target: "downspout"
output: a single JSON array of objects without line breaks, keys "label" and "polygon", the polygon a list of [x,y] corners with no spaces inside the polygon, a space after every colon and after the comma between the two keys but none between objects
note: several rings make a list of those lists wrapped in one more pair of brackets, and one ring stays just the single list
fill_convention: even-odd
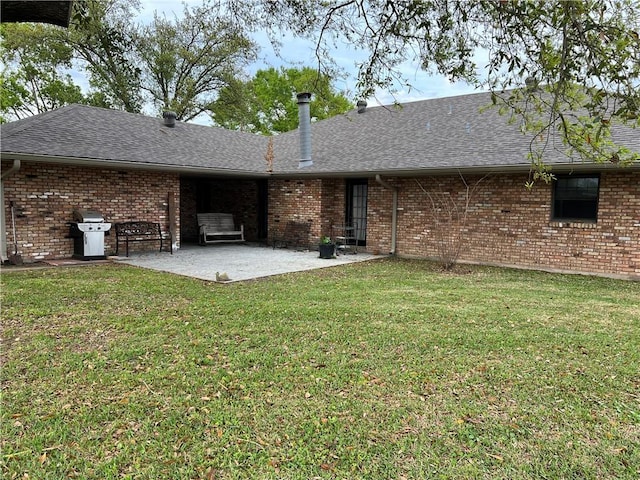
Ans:
[{"label": "downspout", "polygon": [[8,260],[6,236],[5,204],[4,191],[4,179],[10,176],[20,170],[21,166],[20,160],[13,160],[13,166],[5,172],[1,174],[0,179],[0,259],[2,263],[6,262]]},{"label": "downspout", "polygon": [[398,188],[391,185],[382,179],[378,173],[375,178],[377,183],[378,183],[385,188],[392,190],[392,222],[391,245],[391,249],[390,254],[395,256],[396,252],[397,224],[398,198]]}]

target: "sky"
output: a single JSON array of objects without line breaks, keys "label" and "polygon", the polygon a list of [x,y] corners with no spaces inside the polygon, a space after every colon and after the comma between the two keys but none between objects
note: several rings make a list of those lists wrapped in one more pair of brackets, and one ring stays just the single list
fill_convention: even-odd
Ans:
[{"label": "sky", "polygon": [[[455,96],[474,92],[473,87],[463,82],[453,83],[441,75],[430,75],[420,69],[417,62],[409,63],[401,65],[401,70],[411,84],[411,88],[397,88],[393,95],[387,91],[378,90],[374,97],[367,99],[369,106],[393,104],[395,100],[402,103],[432,98]],[[252,36],[261,48],[258,61],[250,67],[248,74],[253,74],[257,70],[272,67],[310,66],[314,67],[318,64],[315,55],[315,45],[311,42],[296,38],[283,42],[283,47],[280,52],[280,59],[275,53],[264,32],[255,32]],[[345,45],[333,51],[333,58],[339,66],[349,73],[349,78],[336,80],[334,86],[338,90],[347,92],[347,98],[352,98],[356,85],[356,60],[364,58],[362,52],[357,52]],[[193,6],[202,4],[202,0],[140,0],[141,7],[139,20],[145,22],[151,20],[155,11],[161,14],[166,14],[167,18],[172,18],[174,14],[180,16],[183,10],[183,3]]]}]

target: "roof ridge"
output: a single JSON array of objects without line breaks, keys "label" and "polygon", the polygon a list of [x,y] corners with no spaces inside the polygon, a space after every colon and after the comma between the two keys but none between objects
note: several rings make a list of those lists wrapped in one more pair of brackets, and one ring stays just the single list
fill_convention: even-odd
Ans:
[{"label": "roof ridge", "polygon": [[[163,118],[160,116],[155,116],[140,112],[131,112],[124,110],[80,104],[73,104],[71,105],[87,109],[101,111],[108,115],[121,115],[139,119],[148,122],[155,121],[163,123]],[[189,128],[196,127],[214,129],[220,130],[226,132],[233,132],[233,134],[239,134],[245,136],[256,136],[255,133],[237,130],[227,129],[218,125],[206,125],[180,120],[176,120],[176,122]],[[267,138],[269,138],[263,135],[256,135]]]}]

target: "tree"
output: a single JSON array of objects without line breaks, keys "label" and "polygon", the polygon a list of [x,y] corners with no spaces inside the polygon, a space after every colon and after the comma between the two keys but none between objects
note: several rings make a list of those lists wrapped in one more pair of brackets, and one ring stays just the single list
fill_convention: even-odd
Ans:
[{"label": "tree", "polygon": [[475,195],[480,185],[487,179],[488,175],[479,178],[472,184],[460,173],[460,179],[464,189],[458,190],[458,186],[453,184],[445,188],[442,179],[433,178],[427,179],[427,186],[416,180],[417,185],[427,198],[425,211],[428,217],[426,224],[426,234],[425,240],[435,248],[437,259],[441,264],[444,270],[449,271],[456,266],[466,246],[466,240],[468,236],[468,223],[469,217],[472,213]]},{"label": "tree", "polygon": [[[601,162],[630,163],[640,161],[640,154],[621,147],[611,140],[610,126],[619,123],[632,127],[640,126],[640,10],[636,0],[577,0],[533,2],[521,0],[481,0],[473,2],[465,0],[308,0],[229,0],[229,9],[254,28],[258,26],[269,29],[274,39],[278,38],[282,29],[316,40],[318,65],[324,69],[331,58],[327,53],[334,42],[341,40],[368,52],[368,59],[359,66],[359,91],[365,97],[374,94],[377,88],[390,88],[396,81],[407,82],[400,74],[397,66],[408,60],[418,60],[426,71],[442,73],[452,80],[463,80],[494,92],[494,104],[520,119],[532,138],[553,138],[558,131],[567,148],[586,159]],[[534,165],[542,165],[545,150],[558,147],[545,142],[541,149],[531,148],[531,158]],[[475,55],[480,51],[487,52],[488,65],[478,68]]]},{"label": "tree", "polygon": [[74,12],[69,30],[59,31],[59,39],[72,48],[77,59],[81,62],[81,66],[89,75],[89,83],[93,90],[99,93],[100,100],[103,105],[136,113],[142,111],[143,97],[141,91],[141,71],[135,60],[134,50],[137,26],[131,20],[138,7],[137,0],[85,0],[74,2]]},{"label": "tree", "polygon": [[[142,26],[133,21],[138,5],[138,0],[85,0],[74,2],[73,15],[69,30],[51,26],[10,26],[11,35],[5,46],[10,58],[18,58],[13,63],[14,69],[3,71],[2,112],[14,111],[23,116],[58,107],[67,103],[80,102],[139,113],[150,103],[159,111],[166,109],[176,110],[178,120],[189,121],[205,111],[215,98],[219,89],[229,84],[245,64],[254,58],[256,46],[242,32],[238,26],[222,16],[218,8],[207,3],[191,10],[185,4],[183,16],[172,21],[156,16],[150,25]],[[87,72],[90,90],[85,97],[71,78],[59,73],[61,67],[73,67]]]},{"label": "tree", "polygon": [[154,104],[161,109],[170,109],[175,111],[178,120],[189,121],[206,111],[215,98],[218,90],[230,84],[244,65],[255,58],[255,44],[245,36],[237,25],[221,17],[217,10],[206,5],[190,10],[185,4],[183,18],[170,21],[155,14],[152,24],[142,28],[137,40],[138,54],[142,71],[142,90],[147,93]]},{"label": "tree", "polygon": [[[3,25],[4,52],[10,60],[11,69],[3,70],[2,111],[18,118],[57,108],[68,103],[83,103],[112,108],[119,108],[138,113],[142,107],[142,98],[139,94],[139,71],[131,54],[131,42],[136,28],[131,20],[133,11],[137,8],[137,0],[86,0],[74,2],[72,19],[69,30],[49,25]],[[64,70],[73,68],[83,70],[89,74],[90,91],[84,94],[81,89]]]},{"label": "tree", "polygon": [[257,71],[254,78],[245,82],[237,81],[222,89],[218,98],[211,106],[212,118],[216,124],[229,128],[261,133],[265,135],[293,130],[298,127],[298,112],[296,93],[309,92],[313,93],[310,107],[311,117],[320,120],[348,111],[352,106],[346,97],[332,88],[330,76],[323,74],[319,74],[316,69],[309,67],[299,68],[271,68]]},{"label": "tree", "polygon": [[35,24],[3,24],[0,28],[0,35],[2,39],[5,64],[0,75],[1,86],[0,91],[0,110],[2,121],[34,115],[71,103],[83,103],[85,99],[80,88],[74,84],[69,74],[63,70],[71,67],[72,53],[70,48],[52,39],[50,32],[54,28]]}]

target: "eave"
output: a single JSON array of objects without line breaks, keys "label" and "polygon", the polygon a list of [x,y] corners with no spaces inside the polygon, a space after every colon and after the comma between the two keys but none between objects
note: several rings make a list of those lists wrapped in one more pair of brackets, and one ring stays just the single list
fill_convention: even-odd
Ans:
[{"label": "eave", "polygon": [[[75,157],[67,157],[7,152],[0,152],[0,159],[9,161],[18,160],[25,162],[51,163],[56,164],[81,166],[95,168],[106,168],[169,172],[183,175],[265,179],[266,178],[291,179],[296,178],[357,178],[381,176],[392,177],[436,176],[465,174],[470,175],[499,174],[521,174],[531,172],[531,164],[477,166],[457,167],[453,168],[447,167],[400,169],[383,169],[360,171],[349,170],[335,171],[308,170],[261,172],[247,170],[184,165],[170,165],[151,162],[142,163],[137,161],[95,159]],[[550,173],[573,173],[607,171],[633,171],[640,170],[640,162],[629,166],[623,166],[611,164],[579,163],[550,164]]]},{"label": "eave", "polygon": [[[377,175],[388,177],[442,176],[461,173],[471,175],[494,174],[514,174],[529,173],[532,169],[532,164],[519,164],[517,165],[493,165],[487,166],[447,167],[403,169],[383,169],[363,171],[335,171],[329,172],[301,170],[297,171],[277,172],[272,173],[270,177],[279,178],[354,178],[373,177]],[[633,165],[625,166],[610,164],[582,163],[568,163],[564,164],[553,164],[549,165],[551,173],[580,173],[606,171],[623,171],[628,170],[635,171],[640,170],[640,163],[634,163]]]},{"label": "eave", "polygon": [[223,177],[265,178],[270,177],[268,173],[255,172],[243,170],[219,168],[182,165],[169,165],[150,162],[146,163],[122,160],[115,160],[93,159],[73,157],[66,157],[42,155],[5,152],[0,152],[0,159],[8,161],[17,160],[24,162],[50,163],[64,165],[71,165],[96,168],[124,169],[167,172],[188,175],[203,175]]}]

